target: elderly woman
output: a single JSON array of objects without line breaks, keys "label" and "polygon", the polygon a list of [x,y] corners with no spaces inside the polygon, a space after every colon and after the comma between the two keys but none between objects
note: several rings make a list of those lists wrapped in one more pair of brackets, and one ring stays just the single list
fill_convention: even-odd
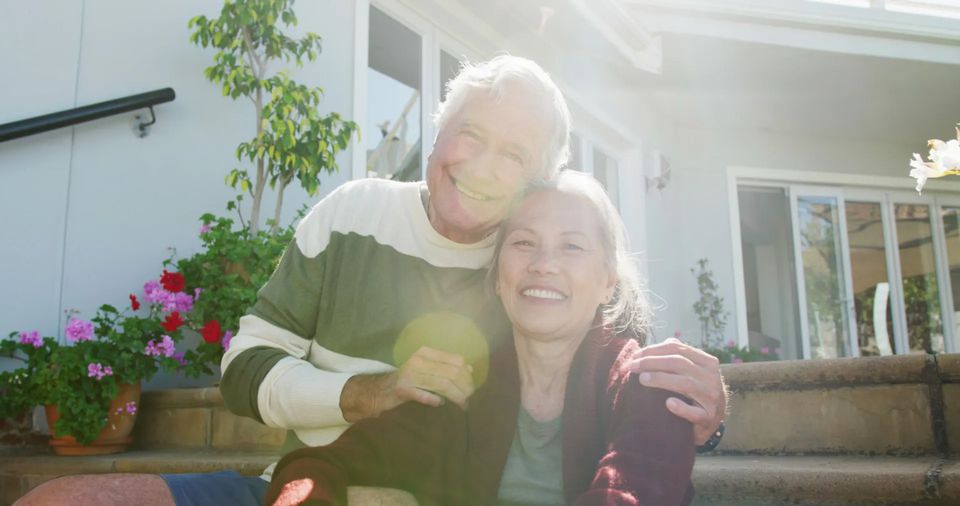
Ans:
[{"label": "elderly woman", "polygon": [[330,446],[297,450],[280,461],[267,495],[267,504],[346,504],[347,485],[393,487],[410,491],[423,504],[689,504],[693,494],[690,477],[695,454],[690,424],[666,411],[667,392],[642,386],[626,365],[641,343],[648,318],[647,305],[625,250],[624,226],[602,188],[589,176],[567,171],[551,182],[532,185],[502,226],[491,276],[512,326],[512,340],[491,354],[489,380],[475,393],[465,411],[452,403],[437,409],[409,402],[377,418],[359,421]]}]

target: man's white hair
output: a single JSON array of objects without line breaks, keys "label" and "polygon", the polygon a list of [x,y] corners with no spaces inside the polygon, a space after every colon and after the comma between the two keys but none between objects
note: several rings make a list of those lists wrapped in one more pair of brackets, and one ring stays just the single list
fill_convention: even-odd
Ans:
[{"label": "man's white hair", "polygon": [[551,118],[544,118],[551,129],[544,155],[545,164],[541,177],[552,178],[567,162],[570,156],[569,143],[571,124],[570,112],[561,91],[546,72],[534,62],[525,58],[508,55],[500,55],[488,61],[476,64],[464,62],[458,75],[446,84],[446,98],[439,106],[434,118],[438,134],[446,126],[450,119],[462,109],[473,93],[484,90],[496,99],[500,99],[509,85],[520,85],[522,90],[530,92],[534,97],[541,97],[543,110],[549,111]]}]

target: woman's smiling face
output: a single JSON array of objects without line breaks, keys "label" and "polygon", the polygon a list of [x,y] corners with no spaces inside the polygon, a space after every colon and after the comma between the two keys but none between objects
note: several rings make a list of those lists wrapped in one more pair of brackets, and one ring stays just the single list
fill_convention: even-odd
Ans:
[{"label": "woman's smiling face", "polygon": [[583,337],[591,327],[598,307],[611,299],[616,282],[616,275],[608,268],[607,255],[601,234],[603,229],[598,213],[586,198],[556,190],[540,190],[526,197],[509,219],[498,258],[496,288],[514,328],[515,335],[541,340],[574,339]]}]

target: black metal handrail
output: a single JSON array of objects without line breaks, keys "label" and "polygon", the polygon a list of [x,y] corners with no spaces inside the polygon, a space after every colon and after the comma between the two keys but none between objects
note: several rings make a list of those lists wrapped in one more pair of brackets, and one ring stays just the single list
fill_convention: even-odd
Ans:
[{"label": "black metal handrail", "polygon": [[155,116],[153,112],[153,106],[175,100],[175,92],[171,87],[156,90],[53,113],[8,123],[0,124],[0,142],[6,141],[40,133],[142,108],[149,108],[153,120],[139,125],[142,137],[147,126],[155,122]]}]

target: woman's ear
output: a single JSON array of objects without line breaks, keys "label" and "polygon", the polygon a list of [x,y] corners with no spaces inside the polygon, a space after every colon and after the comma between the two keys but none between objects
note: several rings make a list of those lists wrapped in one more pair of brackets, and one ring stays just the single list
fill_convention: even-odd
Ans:
[{"label": "woman's ear", "polygon": [[605,292],[605,297],[604,304],[609,304],[613,298],[615,293],[617,284],[619,280],[616,274],[611,272],[608,276],[607,284]]}]

